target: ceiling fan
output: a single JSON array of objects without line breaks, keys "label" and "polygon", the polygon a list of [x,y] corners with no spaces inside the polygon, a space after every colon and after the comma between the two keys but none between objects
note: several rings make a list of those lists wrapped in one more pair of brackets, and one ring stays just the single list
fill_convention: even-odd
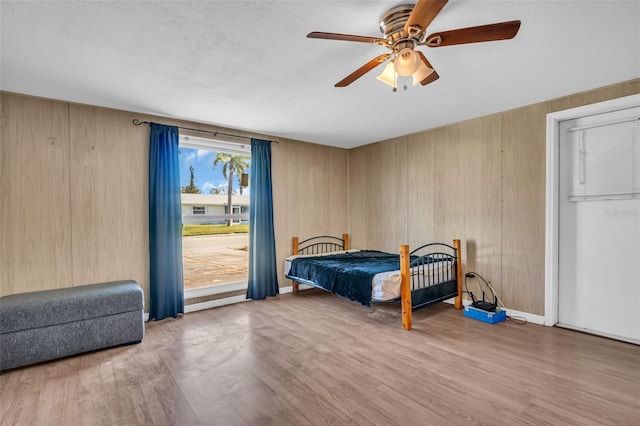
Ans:
[{"label": "ceiling fan", "polygon": [[383,38],[323,32],[311,32],[306,37],[311,38],[370,43],[386,47],[390,52],[378,56],[337,83],[334,87],[345,87],[389,59],[387,66],[377,78],[397,90],[397,76],[413,77],[413,85],[420,84],[424,86],[437,80],[439,76],[422,52],[415,48],[419,46],[436,47],[509,39],[515,37],[522,23],[517,20],[434,33],[427,35],[426,29],[447,3],[449,0],[419,0],[414,4],[403,4],[389,10],[380,19],[380,30],[383,34]]}]

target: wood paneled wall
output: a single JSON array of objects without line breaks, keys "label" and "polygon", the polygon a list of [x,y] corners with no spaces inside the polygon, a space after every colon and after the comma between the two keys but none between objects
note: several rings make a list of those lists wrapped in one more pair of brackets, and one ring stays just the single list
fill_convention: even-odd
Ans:
[{"label": "wood paneled wall", "polygon": [[1,93],[2,122],[0,202],[1,206],[0,295],[65,287],[112,280],[133,279],[148,291],[148,218],[147,197],[148,129],[131,125],[134,114],[125,112],[5,93]]},{"label": "wood paneled wall", "polygon": [[490,281],[508,308],[544,316],[545,172],[546,114],[557,111],[634,94],[640,93],[640,79],[615,85],[447,126],[353,149],[349,156],[349,227],[354,247],[397,251],[400,244],[407,243],[414,247],[424,242],[439,241],[449,242],[456,237],[462,239],[464,270],[478,272]]},{"label": "wood paneled wall", "polygon": [[[118,279],[135,279],[148,292],[149,271],[148,238],[148,150],[149,126],[132,126],[132,119],[151,120],[174,125],[244,134],[239,131],[115,110],[0,92],[1,107],[0,176],[0,295],[65,287]],[[340,234],[348,231],[348,151],[341,149],[288,140],[273,144],[274,211],[279,269],[290,252],[290,241],[292,235],[309,236],[321,233]],[[290,285],[282,277],[280,285]]]},{"label": "wood paneled wall", "polygon": [[[351,237],[351,246],[355,248],[372,248],[394,252],[400,248],[394,242],[407,240],[407,143],[406,138],[398,138],[385,143],[369,145],[350,151],[349,171],[350,179],[349,191],[351,195],[349,208],[351,220],[349,226]],[[388,220],[391,216],[395,220]]]},{"label": "wood paneled wall", "polygon": [[[640,93],[640,79],[362,147],[350,151],[285,139],[273,145],[274,210],[278,268],[290,253],[290,236],[337,235],[349,231],[353,246],[393,251],[405,242],[413,246],[426,241],[463,239],[465,270],[479,272],[492,282],[508,307],[543,316],[544,286],[545,129],[547,113],[610,99]],[[205,125],[1,92],[0,180],[0,295],[77,285],[115,279],[136,279],[148,294],[148,213],[147,208],[148,126],[133,127],[132,118],[220,131],[226,130]],[[280,286],[290,284],[281,278]]]},{"label": "wood paneled wall", "polygon": [[69,185],[70,171],[70,154],[68,108],[65,104],[30,98],[2,95],[1,99],[0,188],[0,295],[20,292],[26,289],[37,290],[63,287],[72,282],[73,271],[70,253],[72,244],[70,207],[71,193]]},{"label": "wood paneled wall", "polygon": [[69,187],[72,195],[70,204],[71,222],[73,277],[74,285],[135,277],[136,281],[146,286],[148,279],[148,167],[148,129],[131,125],[132,114],[119,111],[81,105],[71,104],[69,108],[69,136],[71,149],[70,176]]},{"label": "wood paneled wall", "polygon": [[[272,144],[272,176],[274,183],[274,220],[279,277],[282,277],[284,259],[291,254],[291,238],[296,235],[303,239],[319,235],[332,235],[339,236],[348,231],[348,150],[307,143],[303,143],[282,138],[278,144]],[[280,286],[290,285],[290,281],[281,278]]]}]

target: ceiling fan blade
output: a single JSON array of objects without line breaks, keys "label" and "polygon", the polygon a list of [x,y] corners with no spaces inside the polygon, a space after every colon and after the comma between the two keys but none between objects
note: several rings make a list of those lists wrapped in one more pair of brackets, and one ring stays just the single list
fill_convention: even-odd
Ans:
[{"label": "ceiling fan blade", "polygon": [[424,86],[435,81],[440,78],[438,74],[433,67],[429,62],[425,56],[421,51],[416,50],[422,61],[427,67],[433,70],[434,71],[427,76],[427,77],[420,81],[420,84]]},{"label": "ceiling fan blade", "polygon": [[361,77],[365,74],[384,62],[391,54],[382,54],[372,60],[349,75],[337,83],[336,82],[335,87],[346,87],[354,81]]},{"label": "ceiling fan blade", "polygon": [[333,33],[321,32],[312,32],[307,34],[307,38],[325,39],[332,40],[337,40],[357,42],[370,43],[385,43],[385,40],[383,39],[373,37],[354,35]]},{"label": "ceiling fan blade", "polygon": [[459,29],[435,33],[428,36],[425,40],[424,44],[430,47],[435,47],[492,41],[510,39],[516,36],[522,21],[515,20],[506,22]]},{"label": "ceiling fan blade", "polygon": [[[404,29],[410,36],[414,37],[424,32],[429,25],[442,9],[447,4],[448,0],[418,0],[407,20]],[[420,28],[416,31],[412,30],[412,28]]]}]

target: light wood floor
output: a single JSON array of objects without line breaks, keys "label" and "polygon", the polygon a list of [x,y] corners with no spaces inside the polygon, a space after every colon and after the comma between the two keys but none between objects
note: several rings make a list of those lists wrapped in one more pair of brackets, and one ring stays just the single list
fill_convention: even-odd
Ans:
[{"label": "light wood floor", "polygon": [[521,326],[509,322],[491,325],[466,318],[449,305],[442,304],[414,313],[414,331],[402,331],[398,310],[378,307],[370,310],[326,293],[311,289],[297,296],[285,295],[267,301],[251,302],[188,314],[184,318],[148,323],[142,344],[110,349],[6,372],[0,375],[0,416],[2,425],[101,425],[153,424],[158,425],[276,425],[357,424],[370,425],[523,424],[540,425],[581,424],[640,424],[640,347],[565,330],[532,325]]}]

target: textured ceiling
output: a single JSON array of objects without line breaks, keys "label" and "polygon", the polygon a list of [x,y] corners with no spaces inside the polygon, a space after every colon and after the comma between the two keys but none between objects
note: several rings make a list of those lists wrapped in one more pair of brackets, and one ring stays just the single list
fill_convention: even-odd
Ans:
[{"label": "textured ceiling", "polygon": [[426,87],[417,86],[395,92],[374,78],[383,67],[370,72],[347,88],[333,88],[336,82],[387,49],[369,44],[307,39],[306,33],[317,30],[379,37],[379,16],[400,2],[378,1],[321,1],[51,2],[16,2],[0,1],[1,27],[1,53],[0,84],[1,90],[190,120],[283,137],[348,148],[640,77],[640,1],[503,1],[451,0],[428,28],[427,33],[517,19],[523,22],[519,33],[513,40],[435,48],[421,47],[441,78]]}]

